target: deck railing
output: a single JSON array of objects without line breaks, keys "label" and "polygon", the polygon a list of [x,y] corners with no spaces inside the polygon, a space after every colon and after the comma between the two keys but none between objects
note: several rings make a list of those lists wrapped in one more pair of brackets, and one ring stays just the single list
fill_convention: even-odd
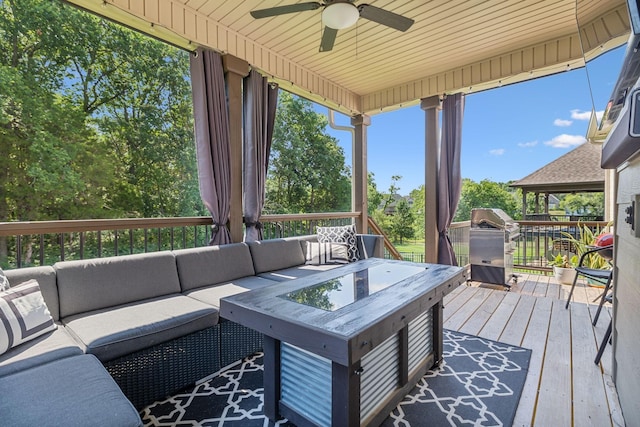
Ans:
[{"label": "deck railing", "polygon": [[[212,221],[210,217],[181,217],[177,218],[158,218],[17,222],[0,223],[0,267],[5,268],[18,268],[39,265],[49,265],[62,260],[82,259],[205,246],[210,242]],[[556,243],[562,236],[562,231],[576,235],[579,225],[602,228],[608,223],[601,221],[584,222],[566,221],[524,221],[520,221],[521,237],[516,243],[514,258],[515,267],[530,270],[550,271],[547,261],[550,253],[566,253],[570,248]],[[315,233],[318,226],[351,224],[360,214],[359,212],[276,215],[264,215],[261,219],[265,239],[295,236]],[[469,221],[452,224],[449,233],[459,265],[467,265],[469,261]],[[388,239],[385,243],[387,257],[424,262],[424,253],[394,253],[395,249]],[[382,234],[375,224],[369,223],[371,233]]]},{"label": "deck railing", "polygon": [[[17,268],[41,265],[51,265],[58,261],[116,256],[128,254],[206,246],[210,242],[212,221],[211,217],[177,217],[173,218],[150,218],[48,221],[28,222],[0,222],[0,268]],[[318,226],[350,224],[361,213],[357,212],[280,215],[264,215],[261,219],[265,239],[313,234]]]}]

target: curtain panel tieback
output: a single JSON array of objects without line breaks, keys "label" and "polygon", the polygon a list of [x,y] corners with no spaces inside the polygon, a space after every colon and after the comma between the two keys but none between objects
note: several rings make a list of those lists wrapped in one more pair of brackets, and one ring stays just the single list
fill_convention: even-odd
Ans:
[{"label": "curtain panel tieback", "polygon": [[246,222],[245,220],[245,224],[247,228],[250,227],[254,227],[259,230],[263,229],[263,225],[260,221],[252,222]]},{"label": "curtain panel tieback", "polygon": [[217,233],[220,229],[221,226],[225,227],[229,227],[228,226],[229,221],[228,221],[223,224],[214,221],[211,228],[213,233]]}]

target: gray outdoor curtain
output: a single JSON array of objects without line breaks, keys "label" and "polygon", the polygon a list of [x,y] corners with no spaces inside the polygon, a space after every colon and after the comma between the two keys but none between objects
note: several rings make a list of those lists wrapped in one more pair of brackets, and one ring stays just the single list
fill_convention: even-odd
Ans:
[{"label": "gray outdoor curtain", "polygon": [[210,245],[231,243],[231,237],[227,224],[229,219],[231,191],[230,172],[230,152],[229,119],[222,59],[218,53],[208,50],[198,49],[195,54],[191,56],[190,63],[193,98],[198,175],[200,194],[204,204],[211,214],[213,219],[212,234]]},{"label": "gray outdoor curtain", "polygon": [[438,172],[437,193],[437,227],[439,235],[438,240],[438,264],[457,265],[457,261],[448,235],[448,231],[454,216],[460,198],[461,188],[460,156],[462,137],[461,138],[464,106],[464,96],[460,93],[452,95],[447,95],[443,102],[442,131]]},{"label": "gray outdoor curtain", "polygon": [[245,226],[245,232],[244,241],[254,241],[263,239],[262,226],[259,220],[265,201],[265,185],[277,106],[278,90],[277,85],[269,85],[267,79],[253,69],[244,80],[243,105],[244,132],[243,147],[243,211]]}]

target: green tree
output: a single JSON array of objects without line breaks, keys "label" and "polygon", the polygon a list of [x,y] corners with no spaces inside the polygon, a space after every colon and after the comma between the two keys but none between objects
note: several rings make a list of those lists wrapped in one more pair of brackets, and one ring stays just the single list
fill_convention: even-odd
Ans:
[{"label": "green tree", "polygon": [[515,193],[510,191],[508,185],[504,183],[498,183],[488,180],[483,180],[477,183],[467,178],[463,178],[460,201],[453,221],[463,221],[470,220],[471,216],[471,210],[474,208],[498,208],[504,210],[510,217],[517,218],[520,214],[519,207]]},{"label": "green tree", "polygon": [[578,193],[576,194],[568,194],[563,197],[560,202],[559,207],[567,212],[579,214],[604,215],[604,193]]},{"label": "green tree", "polygon": [[424,215],[425,207],[425,189],[424,185],[420,185],[417,189],[415,189],[410,192],[410,196],[413,201],[411,208],[414,218],[414,228],[416,236],[424,237],[425,213]]},{"label": "green tree", "polygon": [[400,198],[396,205],[396,209],[391,222],[391,234],[402,243],[405,238],[411,238],[415,236],[414,223],[415,219],[409,205],[405,198]]},{"label": "green tree", "polygon": [[266,189],[265,211],[272,213],[291,213],[345,211],[350,210],[351,185],[349,171],[345,164],[344,152],[338,144],[336,139],[325,133],[327,118],[323,115],[313,112],[312,102],[283,91],[280,95],[274,130]]},{"label": "green tree", "polygon": [[383,196],[377,189],[375,181],[373,172],[368,172],[368,185],[367,189],[368,205],[368,215],[372,216],[376,209],[378,209],[380,204],[382,201]]}]

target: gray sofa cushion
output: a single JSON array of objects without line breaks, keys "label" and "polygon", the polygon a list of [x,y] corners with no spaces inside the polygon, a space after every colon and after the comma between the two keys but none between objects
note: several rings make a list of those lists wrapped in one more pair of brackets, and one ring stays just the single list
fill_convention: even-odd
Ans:
[{"label": "gray sofa cushion", "polygon": [[168,251],[77,261],[59,262],[54,265],[57,275],[57,281],[60,300],[60,317],[64,318],[76,314],[115,306],[180,292],[180,288],[174,254]]},{"label": "gray sofa cushion", "polygon": [[174,251],[182,291],[187,291],[193,289],[229,281],[247,276],[251,276],[255,274],[249,248],[245,243],[236,243],[227,245],[178,250]]},{"label": "gray sofa cushion", "polygon": [[274,239],[252,242],[249,243],[254,269],[257,274],[269,271],[282,269],[305,264],[305,256],[300,241],[295,239],[288,240],[282,239]]},{"label": "gray sofa cushion", "polygon": [[79,345],[60,324],[57,329],[53,331],[11,349],[0,356],[0,377],[66,357],[83,354],[83,352]]},{"label": "gray sofa cushion", "polygon": [[206,304],[183,295],[176,294],[146,300],[142,302],[132,303],[80,314],[64,318],[63,321],[71,334],[84,345],[86,352],[97,356],[101,361],[105,362],[127,354],[213,326],[218,323],[218,310]]},{"label": "gray sofa cushion", "polygon": [[258,274],[260,277],[274,281],[281,282],[298,278],[305,277],[312,274],[332,269],[341,266],[336,264],[326,264],[324,265],[304,265],[266,272]]},{"label": "gray sofa cushion", "polygon": [[59,308],[58,290],[56,284],[56,274],[54,268],[50,266],[43,266],[39,267],[33,267],[10,270],[4,270],[11,286],[14,287],[31,279],[37,280],[43,297],[51,315],[54,321],[58,321],[60,317]]},{"label": "gray sofa cushion", "polygon": [[50,426],[83,427],[89,425],[99,425],[103,427],[134,427],[142,425],[140,417],[134,407],[126,398],[115,382],[96,358],[89,355],[81,355],[56,361],[0,378],[0,418],[2,425],[15,427]]},{"label": "gray sofa cushion", "polygon": [[278,282],[255,276],[249,276],[228,282],[206,287],[196,289],[186,292],[185,295],[203,302],[219,309],[220,305],[220,299],[224,297],[271,285]]}]

